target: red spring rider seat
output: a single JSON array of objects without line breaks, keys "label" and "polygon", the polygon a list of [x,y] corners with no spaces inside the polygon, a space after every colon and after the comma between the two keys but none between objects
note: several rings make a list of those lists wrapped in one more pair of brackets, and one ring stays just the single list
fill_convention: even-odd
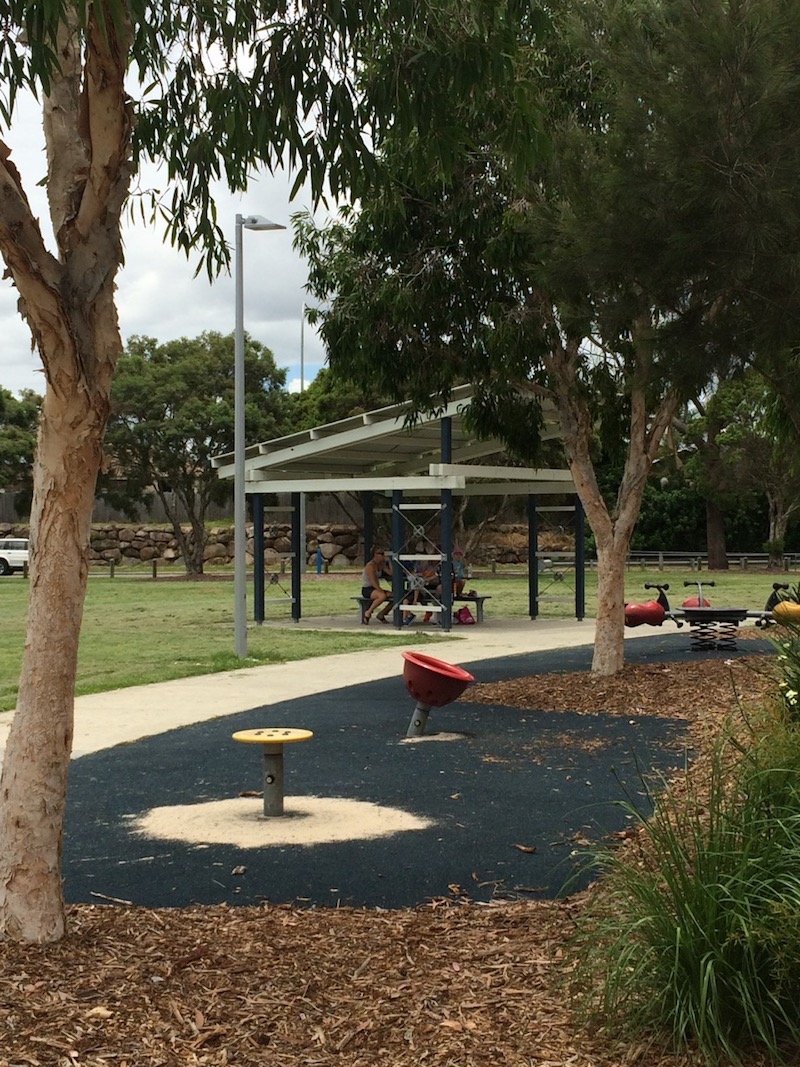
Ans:
[{"label": "red spring rider seat", "polygon": [[655,600],[642,603],[625,604],[625,626],[634,627],[641,625],[661,626],[666,616],[665,608]]}]

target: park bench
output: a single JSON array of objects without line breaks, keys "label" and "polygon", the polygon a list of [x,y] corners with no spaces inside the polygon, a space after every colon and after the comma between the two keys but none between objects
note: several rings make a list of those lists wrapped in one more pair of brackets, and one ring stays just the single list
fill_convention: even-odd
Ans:
[{"label": "park bench", "polygon": [[[460,603],[476,606],[476,622],[481,624],[484,620],[484,605],[486,600],[491,599],[491,595],[467,594],[453,597],[454,605]],[[420,614],[431,613],[436,614],[442,612],[442,607],[437,604],[428,603],[412,605],[408,604],[402,605],[402,610],[409,613]],[[354,596],[350,598],[358,604],[359,612],[359,618],[363,617],[363,613],[369,606],[372,601],[360,596]]]}]

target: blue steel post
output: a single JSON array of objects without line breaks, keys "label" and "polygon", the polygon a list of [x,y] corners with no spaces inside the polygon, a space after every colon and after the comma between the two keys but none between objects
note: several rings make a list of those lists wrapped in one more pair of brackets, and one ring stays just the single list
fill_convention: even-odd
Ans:
[{"label": "blue steel post", "polygon": [[392,543],[391,548],[392,570],[393,623],[396,628],[400,628],[402,624],[402,615],[400,607],[404,591],[403,569],[397,557],[401,554],[403,543],[403,517],[401,511],[401,506],[403,499],[403,494],[401,490],[392,490],[392,506],[391,525]]},{"label": "blue steel post", "polygon": [[538,616],[539,580],[538,559],[538,524],[537,495],[531,494],[527,499],[528,535],[528,575],[529,597],[529,617],[535,620]]},{"label": "blue steel post", "polygon": [[265,586],[264,563],[265,540],[264,533],[264,499],[263,494],[255,493],[251,497],[253,519],[254,561],[254,621],[259,625],[263,624],[265,617]]},{"label": "blue steel post", "polygon": [[[444,631],[450,631],[452,624],[453,590],[452,575],[453,525],[453,490],[443,489],[441,493],[441,520],[440,524],[441,540],[441,548],[444,558],[441,565],[442,599],[442,627]],[[452,420],[448,416],[441,420],[440,428],[441,434],[441,462],[447,464],[452,463]]]},{"label": "blue steel post", "polygon": [[576,495],[575,500],[575,606],[576,618],[581,622],[585,616],[585,515],[580,499]]},{"label": "blue steel post", "polygon": [[299,493],[291,493],[292,516],[291,537],[292,567],[291,572],[292,620],[299,623],[301,616],[301,553],[305,553],[305,531],[301,529],[301,501]]},{"label": "blue steel post", "polygon": [[372,556],[372,551],[374,544],[374,514],[373,493],[370,491],[365,491],[361,493],[361,499],[363,516],[364,562],[365,566]]}]

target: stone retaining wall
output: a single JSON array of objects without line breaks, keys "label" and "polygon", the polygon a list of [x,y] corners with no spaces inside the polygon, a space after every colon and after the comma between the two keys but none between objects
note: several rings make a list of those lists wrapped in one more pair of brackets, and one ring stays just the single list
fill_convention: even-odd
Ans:
[{"label": "stone retaining wall", "polygon": [[[162,525],[145,525],[110,523],[92,525],[90,552],[90,562],[95,565],[108,565],[112,563],[145,563],[156,560],[169,564],[181,562],[180,549],[171,529]],[[342,524],[313,525],[306,526],[306,543],[309,565],[314,566],[318,546],[326,563],[336,562],[341,565],[355,564],[364,558],[361,539],[355,527]],[[470,553],[469,562],[474,564],[499,563],[524,563],[527,559],[527,527],[522,524],[507,524],[485,529],[479,547]],[[210,526],[208,530],[208,540],[204,553],[204,560],[218,564],[232,563],[234,551],[233,526]],[[291,528],[287,523],[265,524],[265,562],[269,566],[289,557],[291,550]],[[540,533],[539,551],[571,550],[569,541],[562,536]],[[28,536],[28,525],[0,523],[0,536]],[[248,555],[251,562],[253,551],[252,524],[248,524]],[[183,528],[190,535],[190,527]]]},{"label": "stone retaining wall", "polygon": [[[92,525],[89,558],[93,565],[107,565],[111,563],[145,563],[156,559],[168,564],[182,562],[177,540],[170,528],[159,525],[127,525],[112,522]],[[359,536],[353,527],[332,524],[324,526],[308,525],[306,529],[309,562],[314,562],[318,545],[326,562],[341,557],[352,563],[361,557]],[[208,539],[204,551],[204,560],[219,564],[232,563],[234,552],[234,532],[232,526],[215,526],[208,529]],[[291,527],[287,524],[267,524],[265,528],[265,562],[269,565],[289,556],[291,552]],[[8,536],[29,537],[29,525],[0,523],[0,537]],[[248,554],[251,560],[253,551],[252,524],[248,524]],[[186,526],[184,530],[191,542],[191,528]]]}]

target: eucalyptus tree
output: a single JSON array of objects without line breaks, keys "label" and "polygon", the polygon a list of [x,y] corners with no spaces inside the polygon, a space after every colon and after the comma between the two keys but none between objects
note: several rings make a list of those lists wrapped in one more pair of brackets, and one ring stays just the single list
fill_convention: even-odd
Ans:
[{"label": "eucalyptus tree", "polygon": [[[624,564],[651,465],[678,408],[734,359],[748,359],[766,308],[773,327],[786,328],[797,261],[798,209],[792,194],[800,156],[795,41],[799,30],[784,0],[711,0],[702,7],[687,0],[598,0],[580,5],[550,5],[551,22],[525,28],[529,45],[514,102],[489,99],[452,181],[422,180],[408,169],[405,145],[393,142],[382,161],[396,181],[324,232],[299,219],[296,239],[311,261],[311,290],[329,306],[320,325],[334,369],[426,406],[430,392],[443,399],[457,380],[476,385],[475,426],[499,433],[518,455],[536,461],[541,400],[549,397],[558,411],[567,459],[594,534],[598,555],[598,619],[593,668],[605,674],[622,667]],[[549,149],[521,178],[494,149],[497,125],[514,124],[522,95],[525,109],[539,109]],[[596,464],[598,456],[617,460],[622,473],[611,500],[604,498]],[[774,276],[781,276],[777,300],[768,306],[757,295]]]},{"label": "eucalyptus tree", "polygon": [[[122,350],[114,295],[116,275],[124,261],[120,226],[140,165],[148,159],[161,164],[165,185],[140,204],[146,216],[161,220],[173,244],[199,257],[211,274],[227,262],[227,248],[214,208],[213,181],[243,191],[254,169],[287,163],[297,175],[297,188],[309,178],[314,196],[364,193],[377,174],[372,157],[388,135],[413,138],[418,166],[447,172],[462,140],[447,101],[470,98],[486,79],[504,80],[509,70],[511,0],[192,0],[0,0],[0,250],[44,369],[46,383],[34,476],[30,605],[18,705],[7,745],[0,788],[0,935],[31,941],[54,941],[64,933],[64,914],[60,871],[67,772],[72,740],[74,679],[86,581],[89,525],[115,367]],[[12,153],[16,101],[28,90],[41,102],[47,167],[44,180],[54,240],[51,251],[29,201]]]},{"label": "eucalyptus tree", "polygon": [[723,456],[721,436],[725,429],[729,412],[726,398],[730,395],[724,380],[710,383],[703,395],[695,398],[676,414],[669,436],[669,453],[664,458],[666,463],[672,462],[702,495],[705,513],[705,535],[708,566],[710,570],[728,570],[726,514],[741,495],[741,486],[731,480]]},{"label": "eucalyptus tree", "polygon": [[[209,504],[226,502],[231,487],[219,479],[210,458],[234,449],[234,337],[209,330],[195,339],[183,338],[161,344],[151,337],[130,337],[119,363],[112,387],[112,411],[105,440],[107,475],[101,478],[102,495],[113,503],[125,503],[130,508],[145,503],[149,495],[158,497],[173,528],[188,576],[202,575],[206,542],[205,518]],[[269,349],[246,336],[244,355],[246,422],[255,440],[265,440],[290,432],[290,397],[285,391],[286,371],[278,368]]]},{"label": "eucalyptus tree", "polygon": [[768,517],[768,534],[766,546],[771,567],[781,567],[789,522],[800,512],[800,454],[796,429],[787,414],[783,398],[775,394],[764,378],[753,369],[724,385],[720,402],[727,416],[718,434],[718,445],[723,467],[725,481],[741,494],[763,494],[767,501]]}]

